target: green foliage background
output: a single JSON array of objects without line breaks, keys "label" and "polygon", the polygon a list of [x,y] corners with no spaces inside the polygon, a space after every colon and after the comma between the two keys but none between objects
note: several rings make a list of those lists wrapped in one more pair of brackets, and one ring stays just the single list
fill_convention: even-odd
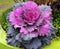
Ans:
[{"label": "green foliage background", "polygon": [[60,10],[54,10],[53,13],[53,19],[54,17],[53,22],[54,26],[57,28],[56,35],[60,37]]},{"label": "green foliage background", "polygon": [[2,13],[2,16],[0,16],[0,23],[3,29],[6,30],[7,26],[8,28],[8,24],[7,17],[9,12],[12,11],[12,8],[10,8],[8,9]]}]

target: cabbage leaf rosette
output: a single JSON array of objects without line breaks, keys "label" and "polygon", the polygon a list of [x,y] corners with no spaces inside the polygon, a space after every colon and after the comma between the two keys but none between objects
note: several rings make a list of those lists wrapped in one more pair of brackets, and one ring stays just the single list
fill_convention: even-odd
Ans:
[{"label": "cabbage leaf rosette", "polygon": [[9,23],[7,23],[11,25],[7,28],[7,43],[13,46],[20,47],[24,47],[26,49],[41,49],[41,47],[46,45],[50,44],[51,39],[54,37],[55,31],[54,33],[55,29],[54,26],[52,24],[52,16],[51,18],[52,11],[51,7],[46,5],[37,5],[35,2],[31,1],[26,1],[28,2],[16,3],[14,6],[13,11],[10,12],[7,18]]}]

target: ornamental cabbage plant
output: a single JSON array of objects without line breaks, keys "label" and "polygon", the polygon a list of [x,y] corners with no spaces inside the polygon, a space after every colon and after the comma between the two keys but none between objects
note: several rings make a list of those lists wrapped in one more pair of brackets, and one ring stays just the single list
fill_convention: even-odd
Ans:
[{"label": "ornamental cabbage plant", "polygon": [[7,17],[8,23],[9,24],[11,25],[7,28],[7,43],[13,46],[20,47],[24,47],[26,49],[41,49],[41,47],[46,45],[50,44],[51,39],[53,39],[55,34],[55,28],[52,24],[52,19],[51,14],[52,16],[52,10],[50,6],[44,5],[37,5],[35,2],[31,1],[26,1],[28,2],[16,3],[15,6],[14,4],[13,11],[11,11]]}]

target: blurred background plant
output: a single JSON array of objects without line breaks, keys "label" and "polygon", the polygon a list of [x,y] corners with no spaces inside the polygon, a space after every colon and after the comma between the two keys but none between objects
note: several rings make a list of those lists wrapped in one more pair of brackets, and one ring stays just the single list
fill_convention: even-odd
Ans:
[{"label": "blurred background plant", "polygon": [[10,8],[8,9],[2,13],[2,16],[0,18],[0,23],[3,29],[6,31],[7,26],[8,28],[8,23],[6,22],[8,22],[6,17],[7,17],[9,12],[12,11],[12,8]]},{"label": "blurred background plant", "polygon": [[60,0],[57,0],[51,4],[52,10],[53,8],[52,14],[53,20],[53,24],[57,29],[56,34],[59,38],[60,36]]},{"label": "blurred background plant", "polygon": [[[57,28],[56,35],[59,36],[60,36],[60,0],[32,0],[34,1],[38,4],[41,5],[42,4],[46,4],[51,6],[53,10],[52,12],[53,14],[52,13],[53,19],[53,25]],[[4,11],[0,17],[0,23],[4,30],[6,30],[6,29],[8,26],[6,18],[8,14],[12,9],[13,8],[8,8],[8,9]],[[28,1],[26,0],[12,0],[16,3],[17,3],[21,1],[21,2],[24,1]],[[12,3],[11,2],[13,1],[10,1],[11,5]]]},{"label": "blurred background plant", "polygon": [[53,12],[53,16],[54,20],[53,18],[53,23],[54,25],[57,29],[56,35],[60,37],[60,10],[55,9]]}]

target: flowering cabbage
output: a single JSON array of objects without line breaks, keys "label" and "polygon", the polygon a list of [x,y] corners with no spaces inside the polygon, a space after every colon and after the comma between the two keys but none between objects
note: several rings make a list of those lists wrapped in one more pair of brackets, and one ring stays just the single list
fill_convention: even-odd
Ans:
[{"label": "flowering cabbage", "polygon": [[[41,36],[48,36],[50,32],[51,27],[50,23],[51,17],[51,11],[52,11],[50,7],[46,5],[45,4],[45,8],[44,5],[40,5],[42,6],[39,5],[39,7],[37,4],[31,1],[27,1],[29,2],[25,2],[23,6],[17,8],[11,12],[10,13],[9,18],[9,22],[13,25],[15,29],[19,28],[20,30],[21,38],[23,38],[25,40],[29,40],[36,37]],[[49,23],[48,24],[48,22],[49,22]]]}]

